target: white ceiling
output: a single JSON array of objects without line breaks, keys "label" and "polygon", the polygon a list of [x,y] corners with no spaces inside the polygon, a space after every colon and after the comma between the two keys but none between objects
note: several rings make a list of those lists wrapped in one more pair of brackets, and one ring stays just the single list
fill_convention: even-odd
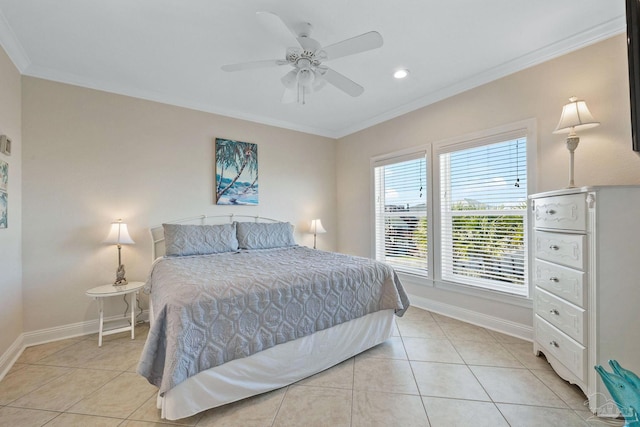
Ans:
[{"label": "white ceiling", "polygon": [[[0,0],[0,42],[22,74],[171,104],[335,138],[346,135],[611,36],[625,31],[625,0],[275,0]],[[265,25],[255,14],[259,11],[272,11],[292,21],[306,21],[313,24],[312,37],[325,46],[375,29],[385,38],[382,48],[330,61],[325,64],[365,87],[365,93],[354,99],[330,85],[311,95],[306,105],[282,104],[283,87],[279,78],[290,70],[289,66],[231,73],[220,71],[223,64],[284,57],[287,34]],[[404,66],[411,71],[407,80],[393,80],[392,72]]]}]

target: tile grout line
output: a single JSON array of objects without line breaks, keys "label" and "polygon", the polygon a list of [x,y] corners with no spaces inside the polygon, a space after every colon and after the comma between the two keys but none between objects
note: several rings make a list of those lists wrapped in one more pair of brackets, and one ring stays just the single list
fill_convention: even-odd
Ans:
[{"label": "tile grout line", "polygon": [[[447,339],[463,362],[464,364],[488,397],[495,408],[500,414],[507,425],[511,426],[511,425],[505,416],[496,403],[491,395],[479,379],[471,368],[469,364],[462,355],[449,335],[446,330],[442,329]],[[530,372],[530,374],[537,378],[519,359],[514,355],[494,336],[490,334],[497,344],[509,354],[517,361],[526,369]],[[440,322],[437,318],[433,318],[440,327]],[[566,402],[560,398],[561,401],[566,404]],[[558,398],[560,397],[556,395]]]},{"label": "tile grout line", "polygon": [[[274,427],[276,421],[281,409],[285,399],[290,390],[291,385],[287,385],[289,386],[286,386],[285,392],[283,393],[282,398],[276,410],[272,420],[271,426]],[[196,423],[196,427],[198,423],[199,425],[200,420]]]},{"label": "tile grout line", "polygon": [[[512,406],[520,406],[534,408],[548,408],[563,411],[570,410],[564,416],[572,417],[577,417],[582,421],[586,422],[578,409],[574,408],[568,403],[573,400],[566,400],[561,397],[559,393],[564,393],[563,389],[555,384],[555,382],[549,382],[559,391],[557,392],[540,377],[538,377],[533,371],[543,371],[542,368],[536,370],[536,364],[528,363],[529,359],[522,359],[527,361],[526,363],[521,360],[515,352],[516,348],[510,349],[507,341],[503,342],[497,337],[491,334],[492,339],[499,344],[500,348],[504,350],[523,366],[521,367],[496,366],[490,365],[470,365],[464,358],[450,337],[441,326],[441,322],[436,319],[431,312],[427,311],[429,317],[413,317],[408,319],[409,322],[419,322],[424,323],[422,327],[431,327],[430,322],[436,322],[433,326],[437,326],[443,333],[443,339],[447,340],[463,363],[472,374],[474,378],[488,397],[490,402],[471,399],[452,398],[440,396],[423,396],[420,392],[420,387],[418,383],[414,368],[414,362],[419,364],[419,360],[411,361],[407,347],[406,340],[414,338],[412,337],[403,335],[400,328],[394,318],[394,333],[396,333],[407,361],[408,361],[411,373],[427,421],[431,426],[431,421],[424,398],[432,397],[455,401],[465,401],[482,402],[487,403],[491,402],[507,425],[511,426],[505,415],[498,405],[498,403]],[[526,369],[529,375],[533,376],[538,382],[542,384],[561,402],[567,407],[562,408],[525,403],[496,402],[479,379],[471,368],[476,366],[502,369]],[[64,366],[40,364],[40,361],[80,343],[89,340],[90,336],[82,340],[72,343],[60,349],[55,352],[29,363],[22,363],[23,367],[12,373],[14,374],[28,367],[47,367],[68,369],[69,371],[54,377],[27,393],[13,400],[12,403],[25,396],[38,390],[47,384],[55,380],[82,370],[91,370],[96,369],[108,371],[117,372],[115,376],[73,404],[63,411],[16,407],[10,404],[0,404],[0,409],[7,407],[57,413],[57,415],[42,425],[54,424],[56,419],[65,414],[84,416],[88,417],[109,418],[115,420],[119,420],[118,426],[123,426],[130,422],[150,423],[153,424],[153,421],[143,421],[144,416],[141,412],[141,417],[131,418],[134,414],[147,404],[150,399],[154,399],[153,395],[142,403],[124,418],[118,417],[93,414],[83,414],[67,411],[72,407],[79,402],[90,397],[97,393],[105,387],[111,382],[124,375],[134,373],[127,370],[128,366],[123,369],[106,369],[76,366]],[[351,391],[350,426],[354,426],[357,421],[357,412],[355,406],[356,383],[355,357],[351,357],[351,362],[353,367],[352,372]],[[282,409],[285,399],[289,394],[291,387],[287,386],[268,425],[275,426]],[[166,420],[157,420],[158,425],[182,425]],[[200,416],[192,425],[207,424],[203,420],[204,418]],[[115,345],[132,344],[128,341],[124,342],[119,342],[113,339]],[[393,393],[391,394],[408,395],[414,396],[410,393]],[[382,359],[395,360],[395,357],[382,357]],[[93,360],[101,355],[97,354],[89,359]],[[566,394],[567,399],[573,398],[572,394]],[[425,337],[415,337],[419,339],[428,339]],[[431,362],[438,363],[448,364],[447,362]],[[551,379],[544,376],[547,380]]]},{"label": "tile grout line", "polygon": [[[489,392],[473,370],[463,357],[460,354],[460,356],[465,363],[465,365],[487,396],[490,400],[490,401],[503,418],[507,425],[511,426],[507,419],[499,408],[498,406]],[[450,343],[455,347],[457,352],[457,349],[453,343]]]},{"label": "tile grout line", "polygon": [[[431,421],[422,395],[420,389],[418,382],[416,378],[414,369],[405,344],[404,337],[396,323],[396,328],[400,336],[400,339],[402,343],[403,349],[407,358],[414,382],[416,386],[422,407],[426,416],[428,425],[431,426]],[[430,313],[430,317],[433,318],[431,315]]]}]

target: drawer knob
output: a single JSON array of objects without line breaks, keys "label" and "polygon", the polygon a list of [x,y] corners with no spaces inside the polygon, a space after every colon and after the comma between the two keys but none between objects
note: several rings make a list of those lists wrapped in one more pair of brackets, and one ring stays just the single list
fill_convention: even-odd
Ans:
[{"label": "drawer knob", "polygon": [[549,344],[554,347],[559,348],[559,345],[557,341],[554,340],[549,343]]},{"label": "drawer knob", "polygon": [[560,315],[559,311],[556,309],[551,309],[550,312],[551,314],[556,315]]},{"label": "drawer knob", "polygon": [[550,277],[549,280],[550,281],[557,283],[559,282],[559,278],[557,277]]},{"label": "drawer knob", "polygon": [[549,209],[545,212],[549,215],[553,215],[557,212],[553,209]]},{"label": "drawer knob", "polygon": [[559,246],[557,245],[551,245],[548,247],[552,250],[557,250],[555,251],[559,250]]}]

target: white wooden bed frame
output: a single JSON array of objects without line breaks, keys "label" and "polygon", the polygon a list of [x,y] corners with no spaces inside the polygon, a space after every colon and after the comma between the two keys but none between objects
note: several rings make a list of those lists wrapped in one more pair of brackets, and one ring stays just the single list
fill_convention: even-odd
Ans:
[{"label": "white wooden bed frame", "polygon": [[[161,417],[171,420],[181,419],[203,411],[286,386],[327,369],[357,354],[383,342],[391,336],[394,326],[394,310],[382,310],[283,344],[280,344],[245,358],[234,360],[202,372],[186,380],[157,398],[157,406],[161,411]],[[256,216],[238,215],[231,214],[210,216],[205,215],[166,222],[173,224],[218,224],[236,221],[279,222],[278,220]],[[164,243],[163,226],[159,225],[150,228],[153,246],[152,250],[154,260],[164,255]],[[149,301],[150,321],[154,321],[152,294]]]}]

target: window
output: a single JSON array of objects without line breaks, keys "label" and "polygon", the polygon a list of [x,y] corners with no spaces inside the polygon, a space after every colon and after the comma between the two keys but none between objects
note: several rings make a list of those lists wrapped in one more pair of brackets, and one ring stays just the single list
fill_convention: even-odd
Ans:
[{"label": "window", "polygon": [[528,172],[531,168],[536,147],[527,141],[535,138],[535,126],[531,120],[493,130],[438,143],[420,150],[397,153],[372,159],[374,198],[375,258],[393,265],[399,272],[416,275],[437,286],[460,285],[524,296],[528,296],[527,263],[527,216]]},{"label": "window", "polygon": [[440,252],[442,279],[450,281],[523,295],[527,295],[525,237],[527,209],[526,160],[526,136],[496,142],[482,142],[466,148],[450,147],[439,153],[438,158],[440,169]]},{"label": "window", "polygon": [[394,158],[374,164],[375,195],[375,211],[376,259],[387,262],[399,270],[407,272],[426,275],[428,270],[427,251],[427,192],[426,161],[425,152],[419,152],[398,158]]}]

